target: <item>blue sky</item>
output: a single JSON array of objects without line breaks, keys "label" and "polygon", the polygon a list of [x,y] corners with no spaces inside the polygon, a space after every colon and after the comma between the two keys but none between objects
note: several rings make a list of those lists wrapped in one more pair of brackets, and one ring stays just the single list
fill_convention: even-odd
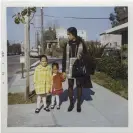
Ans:
[{"label": "blue sky", "polygon": [[[109,17],[109,14],[113,12],[114,12],[114,7],[46,7],[48,8],[43,8],[44,14],[45,15],[57,16],[60,18],[52,18],[44,16],[44,27],[45,27],[52,23],[52,21],[57,23],[62,27],[67,28],[71,26],[73,26],[80,30],[86,30],[88,35],[88,40],[99,40],[99,34],[104,31],[110,28],[111,28],[111,24],[109,20],[105,19],[101,20],[85,20],[69,19],[65,19],[62,17],[96,17],[105,18]],[[15,13],[21,11],[22,8],[7,7],[7,39],[11,42],[16,41],[24,41],[24,28],[23,24],[16,25],[12,17]],[[31,25],[31,30],[30,35],[31,45],[32,47],[35,43],[35,31],[40,29],[33,28],[35,27]],[[35,16],[35,18],[33,21],[33,22],[37,27],[39,26],[40,28],[40,18],[39,16]],[[37,10],[36,15],[40,15],[40,8],[37,8]],[[38,20],[38,23],[34,20]]]}]

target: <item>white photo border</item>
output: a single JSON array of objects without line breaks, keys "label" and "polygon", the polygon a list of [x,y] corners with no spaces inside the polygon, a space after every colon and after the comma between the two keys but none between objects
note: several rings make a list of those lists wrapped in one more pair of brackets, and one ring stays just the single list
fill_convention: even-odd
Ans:
[{"label": "white photo border", "polygon": [[[4,55],[1,59],[1,85],[1,99],[2,99],[1,103],[1,107],[2,117],[1,115],[2,122],[1,120],[2,133],[8,133],[6,132],[15,133],[20,133],[24,132],[31,133],[29,132],[35,133],[35,132],[39,133],[40,132],[44,133],[45,132],[49,133],[51,132],[64,133],[70,132],[68,133],[74,132],[78,133],[80,132],[101,133],[129,133],[133,132],[133,83],[132,85],[133,80],[132,75],[133,77],[133,55],[132,57],[133,46],[132,42],[133,42],[133,3],[125,0],[108,0],[110,1],[104,0],[105,1],[97,0],[78,0],[74,1],[70,0],[44,0],[36,0],[24,1],[15,1],[3,0],[2,7],[2,16],[1,20],[2,26],[1,28],[2,30],[1,53],[3,50],[4,54]],[[6,7],[23,7],[25,6],[34,6],[39,7],[43,6],[46,7],[54,7],[58,6],[59,7],[64,6],[62,7],[68,6],[66,7],[72,6],[70,7],[77,6],[83,6],[87,7],[94,6],[128,6],[128,56],[128,89],[129,89],[128,93],[129,97],[128,104],[128,127],[119,128],[115,127],[105,127],[107,128],[103,127],[98,128],[94,127],[95,128],[87,127],[80,127],[76,128],[76,127],[71,128],[59,127],[43,127],[39,128],[37,127],[31,128],[33,127],[25,128],[26,127],[13,128],[7,127],[7,120],[8,104],[7,99],[8,91],[7,93],[8,88],[7,81],[7,53],[7,44],[6,46],[7,40],[7,24],[6,19],[7,21],[6,11]],[[4,75],[2,75],[3,73],[4,71]]]}]

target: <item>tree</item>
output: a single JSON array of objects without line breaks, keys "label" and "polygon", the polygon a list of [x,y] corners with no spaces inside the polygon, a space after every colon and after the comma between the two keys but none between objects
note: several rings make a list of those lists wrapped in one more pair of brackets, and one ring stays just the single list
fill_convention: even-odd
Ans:
[{"label": "tree", "polygon": [[101,42],[95,41],[91,41],[89,42],[90,41],[86,42],[86,43],[88,50],[88,51],[93,58],[101,58],[103,54],[105,49],[108,44],[104,45],[104,46],[99,43]]},{"label": "tree", "polygon": [[67,44],[68,40],[64,38],[60,38],[59,43],[61,49],[63,49],[65,44],[66,42]]},{"label": "tree", "polygon": [[111,13],[109,18],[111,22],[112,27],[114,27],[124,23],[128,22],[128,7],[122,6],[124,7],[120,6],[119,7],[115,7],[114,9],[114,13]]},{"label": "tree", "polygon": [[21,52],[21,44],[17,43],[18,44],[13,44],[11,47],[13,53],[16,54],[16,53],[20,54]]},{"label": "tree", "polygon": [[9,48],[10,45],[9,40],[7,40],[7,45]]},{"label": "tree", "polygon": [[[25,8],[21,11],[21,13],[19,12],[18,13],[12,16],[14,18],[14,21],[16,24],[20,24],[21,23],[25,24],[25,17],[27,15],[31,17],[30,22],[31,22],[31,20],[32,20],[36,11],[36,7],[28,7],[28,8]],[[15,18],[14,18],[15,17]]]},{"label": "tree", "polygon": [[21,44],[17,43],[15,43],[11,45],[10,44],[8,40],[7,41],[7,51],[8,53],[12,53],[16,54],[16,53],[20,54],[21,52]]},{"label": "tree", "polygon": [[57,19],[52,19],[50,22],[49,20],[46,26],[47,30],[50,26],[52,29],[56,29],[60,27],[60,26]]},{"label": "tree", "polygon": [[44,42],[44,52],[46,49],[46,41],[49,40],[56,40],[56,32],[57,31],[53,30],[50,26],[48,30],[43,32],[43,36],[44,40],[43,38]]},{"label": "tree", "polygon": [[9,53],[10,49],[10,44],[8,39],[7,41],[7,53]]},{"label": "tree", "polygon": [[127,45],[123,45],[121,48],[121,62],[122,64],[125,63],[123,64],[128,65],[128,46]]},{"label": "tree", "polygon": [[44,40],[55,40],[56,38],[56,32],[53,30],[52,29],[50,26],[49,29],[50,30],[44,31],[44,36],[43,34]]}]

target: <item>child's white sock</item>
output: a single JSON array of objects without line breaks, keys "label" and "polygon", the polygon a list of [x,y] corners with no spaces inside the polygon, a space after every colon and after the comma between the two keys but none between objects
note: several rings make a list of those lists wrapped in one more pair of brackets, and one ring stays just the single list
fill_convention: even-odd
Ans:
[{"label": "child's white sock", "polygon": [[46,96],[42,97],[42,98],[44,106],[45,109],[46,105]]},{"label": "child's white sock", "polygon": [[59,95],[56,95],[56,103],[58,107],[59,105],[59,101],[60,103],[59,99]]},{"label": "child's white sock", "polygon": [[41,96],[39,94],[37,97],[37,108],[40,109]]},{"label": "child's white sock", "polygon": [[51,105],[53,106],[55,103],[55,95],[52,95],[52,100]]}]

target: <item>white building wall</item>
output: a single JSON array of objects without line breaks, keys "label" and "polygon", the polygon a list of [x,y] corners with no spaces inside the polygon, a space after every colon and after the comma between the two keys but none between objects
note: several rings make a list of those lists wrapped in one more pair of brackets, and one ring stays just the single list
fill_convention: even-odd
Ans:
[{"label": "white building wall", "polygon": [[57,38],[67,38],[67,30],[62,28],[58,29],[56,29],[56,34]]},{"label": "white building wall", "polygon": [[85,40],[83,41],[87,41],[87,32],[84,30],[78,30],[78,34],[77,32],[78,36],[83,37],[81,38]]},{"label": "white building wall", "polygon": [[107,45],[105,44],[110,43],[106,48],[111,48],[120,49],[122,42],[122,36],[121,35],[109,34],[104,34],[100,36],[100,41],[102,45]]}]

